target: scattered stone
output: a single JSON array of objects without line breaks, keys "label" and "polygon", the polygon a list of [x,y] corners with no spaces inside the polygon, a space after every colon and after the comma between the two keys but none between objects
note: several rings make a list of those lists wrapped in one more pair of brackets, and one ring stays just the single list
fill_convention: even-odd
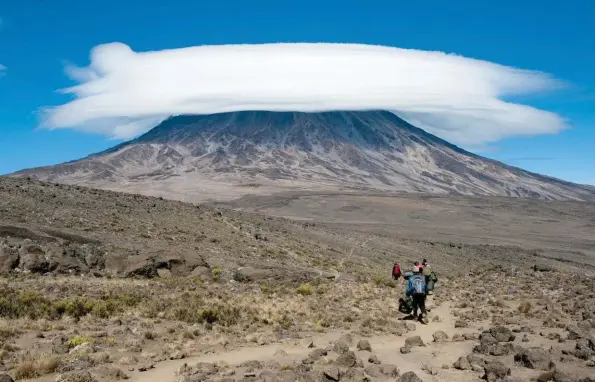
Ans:
[{"label": "scattered stone", "polygon": [[111,381],[116,380],[128,380],[129,376],[120,369],[116,367],[106,365],[100,367],[95,370],[98,376]]},{"label": "scattered stone", "polygon": [[448,336],[445,332],[441,331],[438,331],[433,334],[433,338],[434,342],[438,342],[439,343],[448,341],[449,337]]},{"label": "scattered stone", "polygon": [[137,370],[140,372],[145,372],[149,370],[154,368],[154,364],[146,364],[138,367]]},{"label": "scattered stone", "polygon": [[489,382],[502,380],[502,379],[511,374],[511,369],[503,364],[502,362],[498,361],[488,361],[484,367],[485,379]]},{"label": "scattered stone", "polygon": [[398,378],[397,378],[396,382],[423,382],[414,372],[410,371],[405,373]]},{"label": "scattered stone", "polygon": [[522,337],[522,342],[530,342],[530,340],[527,334],[524,334],[523,339]]},{"label": "scattered stone", "polygon": [[375,378],[380,378],[384,376],[381,366],[374,364],[367,366],[364,371],[369,376]]},{"label": "scattered stone", "polygon": [[491,334],[494,339],[499,342],[509,342],[514,341],[516,337],[511,330],[505,327],[501,326],[496,326],[498,327],[493,327],[483,333],[487,333]]},{"label": "scattered stone", "polygon": [[427,373],[428,374],[433,376],[438,374],[438,369],[435,367],[430,366],[426,364],[422,364],[421,370]]},{"label": "scattered stone", "polygon": [[339,381],[340,379],[340,372],[338,368],[328,368],[330,369],[326,369],[323,373],[325,377],[329,380],[334,381]]},{"label": "scattered stone", "polygon": [[398,376],[399,374],[399,370],[397,367],[397,366],[389,364],[383,364],[385,365],[381,365],[381,370],[383,374],[392,378],[394,378]]},{"label": "scattered stone", "polygon": [[462,342],[466,339],[462,334],[458,333],[454,335],[452,339],[453,342]]},{"label": "scattered stone", "polygon": [[56,378],[56,382],[98,382],[88,371],[74,371],[60,375]]},{"label": "scattered stone", "polygon": [[350,351],[348,351],[348,352],[339,356],[335,362],[336,365],[340,367],[353,367],[357,364],[358,360],[354,352]]},{"label": "scattered stone", "polygon": [[405,341],[405,346],[408,347],[424,347],[426,346],[420,336],[414,336],[412,337],[408,337]]},{"label": "scattered stone", "polygon": [[416,329],[416,325],[413,323],[406,323],[406,327],[407,331],[415,331]]},{"label": "scattered stone", "polygon": [[471,365],[467,358],[468,357],[461,357],[456,361],[454,362],[453,366],[455,369],[462,370],[467,370],[471,369]]},{"label": "scattered stone", "polygon": [[333,351],[336,353],[341,355],[347,353],[349,350],[349,344],[341,340],[340,340],[336,342],[335,342],[333,347]]},{"label": "scattered stone", "polygon": [[52,353],[55,354],[66,354],[69,352],[70,346],[68,340],[68,338],[64,336],[56,336],[52,341]]},{"label": "scattered stone", "polygon": [[278,349],[274,354],[274,356],[279,357],[284,357],[288,355],[288,353],[282,349]]},{"label": "scattered stone", "polygon": [[536,264],[533,266],[533,270],[536,272],[549,272],[553,271],[553,267],[550,266],[545,264]]},{"label": "scattered stone", "polygon": [[463,336],[465,340],[469,341],[473,341],[478,340],[480,336],[479,333],[464,333]]},{"label": "scattered stone", "polygon": [[515,355],[514,358],[515,362],[521,363],[525,367],[531,369],[543,370],[547,370],[551,369],[553,364],[550,357],[547,352],[543,349],[538,347],[533,348],[525,349],[521,352]]},{"label": "scattered stone", "polygon": [[462,320],[457,320],[454,325],[455,328],[466,328],[468,327],[468,323],[466,321]]},{"label": "scattered stone", "polygon": [[376,355],[371,355],[368,360],[368,362],[372,364],[379,365],[382,363]]},{"label": "scattered stone", "polygon": [[400,353],[405,354],[407,354],[411,352],[411,347],[409,346],[404,346],[400,348]]},{"label": "scattered stone", "polygon": [[319,360],[322,357],[327,355],[328,353],[326,349],[314,349],[309,355],[309,356],[301,362],[304,364],[312,364]]},{"label": "scattered stone", "polygon": [[366,351],[371,352],[372,350],[372,348],[368,340],[360,340],[357,345],[357,349],[360,351]]}]

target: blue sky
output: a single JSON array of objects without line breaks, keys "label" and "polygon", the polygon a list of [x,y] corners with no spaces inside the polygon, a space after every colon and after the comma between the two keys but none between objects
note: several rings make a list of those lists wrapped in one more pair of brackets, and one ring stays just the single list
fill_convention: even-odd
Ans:
[{"label": "blue sky", "polygon": [[142,0],[89,2],[77,0],[23,0],[2,2],[0,6],[0,64],[7,68],[0,78],[0,175],[24,168],[58,163],[78,158],[118,143],[103,136],[64,129],[51,131],[38,128],[40,107],[62,104],[71,98],[55,91],[74,84],[63,72],[67,61],[85,67],[89,62],[89,52],[95,45],[117,41],[127,44],[135,51],[158,50],[208,44],[290,42],[344,42],[382,45],[453,53],[510,66],[546,72],[569,83],[568,88],[555,92],[526,96],[515,101],[557,113],[569,121],[571,128],[556,134],[504,139],[477,153],[520,167],[577,182],[595,184],[595,22],[595,2],[591,0],[543,1],[534,0],[485,2],[453,0],[399,1],[309,0],[291,1],[253,0],[248,2],[237,0],[166,1]]}]

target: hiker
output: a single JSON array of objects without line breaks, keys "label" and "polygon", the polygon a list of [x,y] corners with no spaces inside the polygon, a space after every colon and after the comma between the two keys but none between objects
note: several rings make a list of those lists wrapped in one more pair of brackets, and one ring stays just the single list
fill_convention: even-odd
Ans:
[{"label": "hiker", "polygon": [[438,279],[434,271],[426,264],[426,265],[423,269],[423,275],[425,276],[426,282],[427,295],[433,295],[434,292],[433,292],[435,284],[438,280]]},{"label": "hiker", "polygon": [[[417,318],[424,323],[424,316],[427,316],[425,305],[426,293],[426,286],[427,288],[425,277],[421,274],[421,270],[419,266],[413,266],[413,275],[409,277],[406,292],[406,296],[411,296],[413,300],[413,308],[412,315]],[[419,309],[419,316],[417,313]]]},{"label": "hiker", "polygon": [[397,280],[399,279],[401,275],[401,271],[400,266],[396,263],[394,263],[392,274],[392,278],[395,280]]}]

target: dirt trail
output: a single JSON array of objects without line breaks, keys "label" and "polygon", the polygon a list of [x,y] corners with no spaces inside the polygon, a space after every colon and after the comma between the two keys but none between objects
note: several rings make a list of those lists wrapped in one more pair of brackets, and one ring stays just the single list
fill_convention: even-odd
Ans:
[{"label": "dirt trail", "polygon": [[[444,331],[451,337],[456,333],[472,332],[477,329],[454,329],[454,319],[450,310],[450,304],[446,303],[431,310],[430,317],[440,316],[441,322],[431,322],[427,325],[416,324],[416,330],[401,337],[393,335],[386,335],[366,338],[370,343],[374,354],[385,364],[393,364],[399,367],[401,372],[413,371],[425,381],[433,381],[462,380],[460,374],[453,374],[448,370],[441,370],[438,376],[431,376],[422,370],[423,365],[440,368],[444,364],[450,365],[461,356],[470,353],[472,342],[459,342],[433,343],[433,334],[437,331]],[[133,372],[129,381],[140,382],[158,381],[171,382],[176,380],[175,371],[185,363],[190,365],[200,362],[214,362],[223,361],[233,366],[249,360],[256,360],[263,361],[274,360],[286,365],[305,358],[312,349],[307,348],[305,340],[298,343],[284,343],[261,346],[246,347],[232,351],[193,357],[181,360],[163,362],[156,365],[154,369],[144,372]],[[345,332],[338,331],[313,335],[312,340],[317,347],[325,347],[331,342],[340,338]],[[410,354],[401,354],[399,349],[404,346],[406,338],[419,335],[427,346],[413,348]],[[366,363],[370,353],[357,351],[356,355]],[[288,355],[279,356],[274,354],[279,350],[284,350]],[[352,333],[355,342],[364,337]],[[429,306],[433,305],[430,295],[428,303]],[[473,375],[469,375],[470,381],[474,380]]]}]

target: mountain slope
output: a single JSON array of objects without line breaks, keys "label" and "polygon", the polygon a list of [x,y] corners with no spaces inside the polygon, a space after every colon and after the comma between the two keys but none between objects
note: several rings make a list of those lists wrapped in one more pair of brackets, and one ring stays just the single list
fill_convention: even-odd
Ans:
[{"label": "mountain slope", "polygon": [[170,118],[140,137],[89,157],[60,165],[24,170],[12,175],[64,183],[93,185],[99,187],[149,193],[154,189],[160,189],[165,196],[193,193],[197,187],[215,183],[231,185],[252,183],[270,186],[299,184],[304,187],[348,188],[476,195],[494,195],[551,199],[595,200],[595,189],[532,173],[472,154],[409,124],[392,113],[384,111],[321,112],[317,113],[247,111],[195,116],[179,116]]}]

